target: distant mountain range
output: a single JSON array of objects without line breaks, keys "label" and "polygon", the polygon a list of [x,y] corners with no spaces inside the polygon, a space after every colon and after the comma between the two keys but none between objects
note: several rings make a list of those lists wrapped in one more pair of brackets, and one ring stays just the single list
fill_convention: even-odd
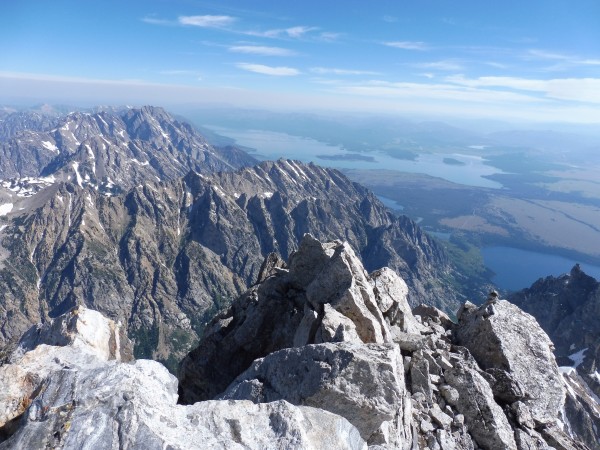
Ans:
[{"label": "distant mountain range", "polygon": [[126,324],[135,344],[136,355],[167,361],[172,369],[202,331],[203,323],[255,281],[263,258],[272,251],[286,258],[296,249],[298,242],[307,231],[320,239],[346,239],[359,253],[369,271],[387,265],[400,273],[410,286],[411,304],[426,302],[454,310],[461,296],[451,282],[460,276],[454,272],[442,248],[406,217],[393,217],[372,193],[333,170],[286,160],[257,164],[253,158],[234,147],[219,148],[212,146],[189,125],[176,120],[161,108],[148,107],[90,113],[76,112],[42,121],[38,113],[4,116],[5,134],[0,145],[0,341],[6,343],[19,337],[31,324],[63,313],[77,304],[84,304]]}]

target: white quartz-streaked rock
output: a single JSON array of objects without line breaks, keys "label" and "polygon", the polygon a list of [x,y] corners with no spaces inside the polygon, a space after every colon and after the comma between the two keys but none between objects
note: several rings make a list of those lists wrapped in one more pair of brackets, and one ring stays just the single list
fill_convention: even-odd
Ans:
[{"label": "white quartz-streaked rock", "polygon": [[127,448],[132,449],[257,449],[274,448],[307,449],[336,448],[352,450],[366,449],[366,444],[355,427],[339,415],[306,406],[295,406],[285,401],[257,405],[249,401],[208,401],[186,406],[177,404],[177,379],[158,362],[146,360],[125,363],[108,358],[120,349],[114,347],[114,337],[109,333],[111,321],[90,310],[79,309],[76,314],[72,311],[44,327],[34,328],[12,356],[10,363],[0,367],[0,429],[0,449],[36,449],[40,448],[95,449]]},{"label": "white quartz-streaked rock", "polygon": [[78,306],[53,320],[33,327],[22,337],[17,348],[11,358],[12,362],[19,359],[23,354],[41,344],[61,346],[70,346],[95,355],[102,360],[116,359],[121,360],[125,349],[121,339],[120,326],[100,313],[82,306]]},{"label": "white quartz-streaked rock", "polygon": [[21,414],[29,406],[36,391],[52,373],[66,367],[76,370],[95,368],[112,359],[120,360],[125,342],[121,342],[119,328],[115,323],[98,312],[82,307],[78,307],[55,319],[31,328],[23,337],[10,358],[10,363],[0,367],[0,427]]},{"label": "white quartz-streaked rock", "polygon": [[132,364],[123,364],[111,361],[97,368],[86,370],[62,369],[53,373],[46,382],[44,391],[35,399],[24,416],[23,424],[10,439],[0,444],[0,448],[75,448],[106,449],[121,448],[144,449],[237,449],[262,449],[266,448],[317,449],[324,448],[361,449],[367,448],[357,430],[342,417],[313,408],[294,406],[284,401],[258,405],[248,401],[209,401],[187,406],[177,405],[177,380],[159,362],[139,360]]}]

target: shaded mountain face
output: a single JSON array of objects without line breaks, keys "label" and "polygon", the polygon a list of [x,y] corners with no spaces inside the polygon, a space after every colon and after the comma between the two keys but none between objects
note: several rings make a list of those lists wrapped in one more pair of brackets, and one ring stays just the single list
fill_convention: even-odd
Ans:
[{"label": "shaded mountain face", "polygon": [[510,301],[518,305],[527,312],[535,316],[542,327],[552,339],[556,347],[555,353],[559,357],[565,357],[587,347],[592,346],[600,340],[600,323],[598,319],[600,315],[600,284],[592,277],[586,275],[577,264],[569,273],[556,277],[550,276],[539,280],[530,287],[513,294],[509,297]]}]

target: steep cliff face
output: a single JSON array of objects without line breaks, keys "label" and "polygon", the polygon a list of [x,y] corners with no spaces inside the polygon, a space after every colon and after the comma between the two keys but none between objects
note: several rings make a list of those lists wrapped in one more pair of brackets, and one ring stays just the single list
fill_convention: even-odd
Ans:
[{"label": "steep cliff face", "polygon": [[95,448],[216,448],[449,449],[597,449],[599,441],[576,421],[585,407],[600,408],[596,400],[590,404],[572,377],[562,378],[551,352],[551,342],[532,317],[504,299],[478,307],[467,302],[457,314],[458,324],[434,307],[422,305],[411,311],[407,301],[408,285],[387,267],[368,274],[350,245],[339,241],[322,243],[307,234],[287,263],[271,255],[263,265],[259,283],[235,301],[229,310],[213,319],[199,347],[184,360],[180,377],[181,404],[177,405],[177,380],[157,362],[141,360],[125,363],[128,345],[117,324],[86,308],[76,308],[44,325],[30,330],[0,369],[0,381],[9,388],[0,393],[0,448],[77,448],[93,441]]},{"label": "steep cliff face", "polygon": [[518,292],[509,297],[510,301],[516,304],[524,310],[535,316],[540,325],[548,334],[556,346],[555,354],[559,357],[565,357],[583,349],[597,345],[600,337],[600,324],[597,319],[600,315],[600,283],[583,272],[577,264],[569,273],[558,277],[551,276],[537,281],[531,287]]}]

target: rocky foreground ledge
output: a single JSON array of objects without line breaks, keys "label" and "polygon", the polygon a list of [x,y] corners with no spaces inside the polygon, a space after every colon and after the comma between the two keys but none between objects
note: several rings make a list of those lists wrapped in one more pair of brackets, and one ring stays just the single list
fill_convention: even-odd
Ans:
[{"label": "rocky foreground ledge", "polygon": [[145,360],[131,361],[130,345],[117,324],[82,306],[28,332],[0,370],[0,448],[90,448],[189,449],[193,448],[354,449],[575,449],[598,448],[597,423],[600,407],[576,377],[560,373],[552,353],[551,342],[532,317],[510,303],[502,300],[479,307],[467,302],[457,314],[458,324],[438,309],[423,305],[411,311],[406,300],[408,289],[403,280],[387,268],[368,275],[350,247],[342,242],[321,243],[307,235],[286,264],[272,254],[264,263],[257,284],[211,322],[199,346],[182,362],[179,383],[160,363]]}]

